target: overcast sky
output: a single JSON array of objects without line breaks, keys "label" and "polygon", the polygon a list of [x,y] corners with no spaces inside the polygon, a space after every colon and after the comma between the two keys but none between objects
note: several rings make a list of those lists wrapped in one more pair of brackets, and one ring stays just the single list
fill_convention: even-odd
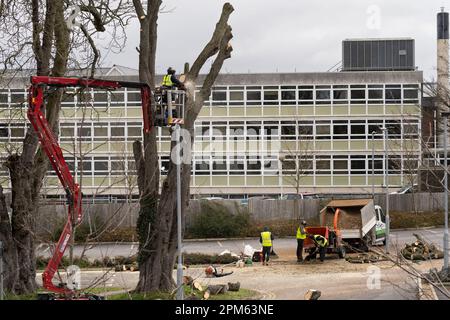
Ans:
[{"label": "overcast sky", "polygon": [[[346,38],[409,37],[416,39],[416,65],[423,71],[427,80],[435,78],[436,60],[436,14],[445,3],[450,7],[447,0],[380,0],[376,1],[350,0],[230,0],[236,10],[232,14],[230,20],[234,36],[232,43],[234,50],[231,58],[224,63],[223,73],[252,72],[319,72],[326,71],[341,60],[341,41]],[[162,2],[167,9],[174,9],[171,13],[161,14],[159,20],[157,62],[157,73],[163,73],[170,65],[181,72],[184,62],[192,62],[209,39],[220,14],[224,1],[214,0],[167,0]],[[136,20],[128,29],[127,49],[118,55],[112,54],[106,56],[103,64],[107,66],[118,64],[134,68],[138,68],[138,55],[135,49],[138,45],[139,37],[138,24]]]}]

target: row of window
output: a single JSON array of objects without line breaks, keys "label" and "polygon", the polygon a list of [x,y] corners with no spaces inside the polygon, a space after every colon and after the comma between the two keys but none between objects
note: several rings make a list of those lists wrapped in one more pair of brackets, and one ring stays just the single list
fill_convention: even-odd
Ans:
[{"label": "row of window", "polygon": [[[339,139],[370,139],[373,131],[374,139],[383,139],[382,127],[388,128],[388,137],[395,139],[405,138],[417,140],[419,132],[419,121],[412,119],[403,119],[397,120],[389,119],[369,120],[363,119],[361,120],[311,120],[269,121],[196,121],[195,130],[196,140],[241,140],[245,139],[252,140],[262,139],[273,140],[279,137],[283,140],[309,140],[315,138],[320,140]],[[74,137],[82,141],[89,141],[93,138],[95,142],[109,140],[116,141],[123,141],[127,137],[131,140],[142,138],[142,122],[60,122],[60,141],[72,141]],[[25,133],[25,123],[0,123],[0,140],[19,140],[23,138]],[[170,133],[168,128],[162,128],[157,134],[166,140],[170,139]]]},{"label": "row of window", "polygon": [[419,134],[419,121],[412,119],[405,119],[395,120],[389,119],[367,120],[364,119],[360,120],[325,120],[255,121],[198,121],[195,128],[196,140],[223,140],[227,139],[238,140],[246,139],[251,140],[259,139],[263,137],[268,140],[272,140],[279,136],[284,140],[310,140],[314,138],[319,140],[342,139],[362,139],[371,138],[373,132],[374,139],[383,139],[383,135],[382,128],[386,127],[388,130],[388,138],[395,139],[408,138],[409,139],[417,139]]},{"label": "row of window", "polygon": [[403,84],[384,85],[332,85],[286,86],[267,86],[263,87],[259,86],[233,87],[216,87],[212,92],[210,99],[204,103],[207,105],[218,106],[225,105],[280,105],[296,105],[297,103],[301,105],[324,104],[367,104],[381,104],[418,103],[420,95],[419,86],[416,84]]},{"label": "row of window", "polygon": [[[288,175],[328,175],[332,174],[345,175],[359,175],[372,174],[372,167],[374,174],[379,175],[384,174],[384,155],[376,155],[373,159],[371,155],[306,155],[296,154],[286,155],[282,160],[278,156],[240,155],[214,156],[202,154],[193,156],[192,175]],[[126,173],[131,175],[136,174],[135,163],[133,157],[100,156],[96,157],[86,157],[82,159],[71,157],[66,157],[66,162],[71,171],[86,176],[92,175],[97,176],[122,176]],[[403,156],[399,155],[388,155],[388,174],[415,174],[419,164],[419,155],[413,155]],[[161,174],[165,176],[171,164],[169,155],[161,155],[159,158]],[[47,173],[52,176],[57,175],[52,169]],[[3,175],[7,174],[6,171],[2,171]]]}]

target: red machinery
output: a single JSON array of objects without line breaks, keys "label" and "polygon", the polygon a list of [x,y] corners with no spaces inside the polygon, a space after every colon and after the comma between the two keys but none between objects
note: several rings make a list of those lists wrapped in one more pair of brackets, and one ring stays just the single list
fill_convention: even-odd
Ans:
[{"label": "red machinery", "polygon": [[[326,253],[337,253],[340,258],[345,258],[346,251],[343,242],[342,244],[342,239],[338,230],[331,230],[326,226],[320,227],[306,227],[305,230],[307,234],[312,235],[321,235],[328,240],[328,246],[326,249]],[[304,250],[309,253],[315,250],[315,245],[313,240],[308,237],[304,241]]]},{"label": "red machinery", "polygon": [[53,255],[46,268],[43,274],[43,287],[48,290],[72,298],[76,292],[63,284],[56,286],[52,281],[66,249],[68,243],[73,233],[74,226],[80,224],[82,220],[82,196],[79,185],[75,181],[64,158],[62,151],[54,134],[49,126],[42,109],[44,102],[44,93],[45,87],[50,87],[63,88],[67,87],[90,88],[97,88],[111,90],[115,90],[121,88],[137,88],[141,90],[141,94],[144,129],[145,132],[150,132],[153,126],[151,115],[151,91],[149,86],[143,83],[81,78],[71,78],[40,76],[32,76],[29,91],[28,111],[27,115],[38,137],[42,147],[49,159],[51,164],[57,175],[67,195],[69,205],[68,214],[68,220],[58,241]]}]

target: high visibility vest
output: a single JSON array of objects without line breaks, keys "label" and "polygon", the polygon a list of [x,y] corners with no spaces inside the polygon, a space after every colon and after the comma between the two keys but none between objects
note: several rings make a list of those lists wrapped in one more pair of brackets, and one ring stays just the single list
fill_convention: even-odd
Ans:
[{"label": "high visibility vest", "polygon": [[171,79],[171,75],[169,74],[164,76],[161,84],[162,86],[171,87],[173,86],[173,83]]},{"label": "high visibility vest", "polygon": [[261,233],[262,242],[262,246],[265,247],[270,247],[272,246],[271,233],[272,232],[266,231]]},{"label": "high visibility vest", "polygon": [[306,237],[306,232],[304,235],[301,231],[301,229],[302,228],[298,227],[296,237],[298,239],[305,239]]},{"label": "high visibility vest", "polygon": [[314,239],[317,244],[322,247],[324,247],[328,245],[328,240],[324,237],[320,235],[314,235]]}]

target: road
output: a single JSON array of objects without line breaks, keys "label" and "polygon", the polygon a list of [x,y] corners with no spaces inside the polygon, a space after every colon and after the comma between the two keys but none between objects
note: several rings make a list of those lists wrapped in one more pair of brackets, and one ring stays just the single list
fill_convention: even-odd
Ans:
[{"label": "road", "polygon": [[[227,240],[219,241],[215,240],[207,241],[185,241],[183,244],[183,252],[213,254],[219,254],[225,250],[229,250],[238,254],[243,250],[245,245],[250,245],[255,248],[260,248],[259,239],[247,239],[245,240]],[[411,230],[395,231],[391,232],[391,247],[400,247],[407,243],[412,243],[415,239],[413,233],[420,234],[426,240],[435,243],[442,248],[443,228],[433,228],[435,229]],[[90,259],[99,259],[107,256],[111,257],[118,256],[130,256],[136,253],[138,248],[137,243],[129,243],[123,244],[117,243],[113,244],[109,243],[107,244],[101,244],[89,247],[85,254]],[[281,251],[294,256],[296,248],[296,240],[292,238],[283,238],[274,240],[274,247],[275,253]],[[37,255],[48,255],[48,247],[44,246],[40,246],[37,251]],[[84,246],[75,246],[73,255],[78,256],[82,253]]]},{"label": "road", "polygon": [[[204,285],[239,281],[242,287],[259,291],[263,294],[263,299],[303,299],[305,292],[309,289],[316,289],[322,292],[321,299],[387,299],[391,300],[416,299],[416,283],[414,278],[398,267],[387,261],[370,264],[352,264],[330,255],[322,265],[315,262],[299,265],[295,263],[295,239],[275,239],[274,248],[280,258],[271,262],[270,266],[261,266],[258,262],[246,268],[237,268],[233,266],[224,267],[226,271],[233,271],[233,274],[224,278],[205,278],[204,267],[189,267],[184,273],[197,279]],[[183,247],[185,252],[219,253],[227,249],[237,253],[241,252],[246,244],[259,248],[259,243],[257,239],[247,240],[201,241],[185,241]],[[442,244],[443,228],[434,229],[392,232],[392,246],[400,247],[405,243],[409,243],[415,240],[413,233],[418,233],[428,241],[438,244]],[[92,248],[85,253],[91,259],[118,255],[127,256],[135,253],[137,249],[137,244],[104,244]],[[104,285],[131,289],[135,287],[139,276],[139,272],[110,272]],[[82,287],[88,286],[96,279],[104,275],[103,271],[82,271]],[[414,265],[419,271],[426,271],[433,267],[440,269],[442,265],[442,260],[434,260],[430,262],[422,262]],[[78,247],[74,249],[77,256],[82,248]],[[40,275],[37,276],[38,282],[40,282]]]}]

